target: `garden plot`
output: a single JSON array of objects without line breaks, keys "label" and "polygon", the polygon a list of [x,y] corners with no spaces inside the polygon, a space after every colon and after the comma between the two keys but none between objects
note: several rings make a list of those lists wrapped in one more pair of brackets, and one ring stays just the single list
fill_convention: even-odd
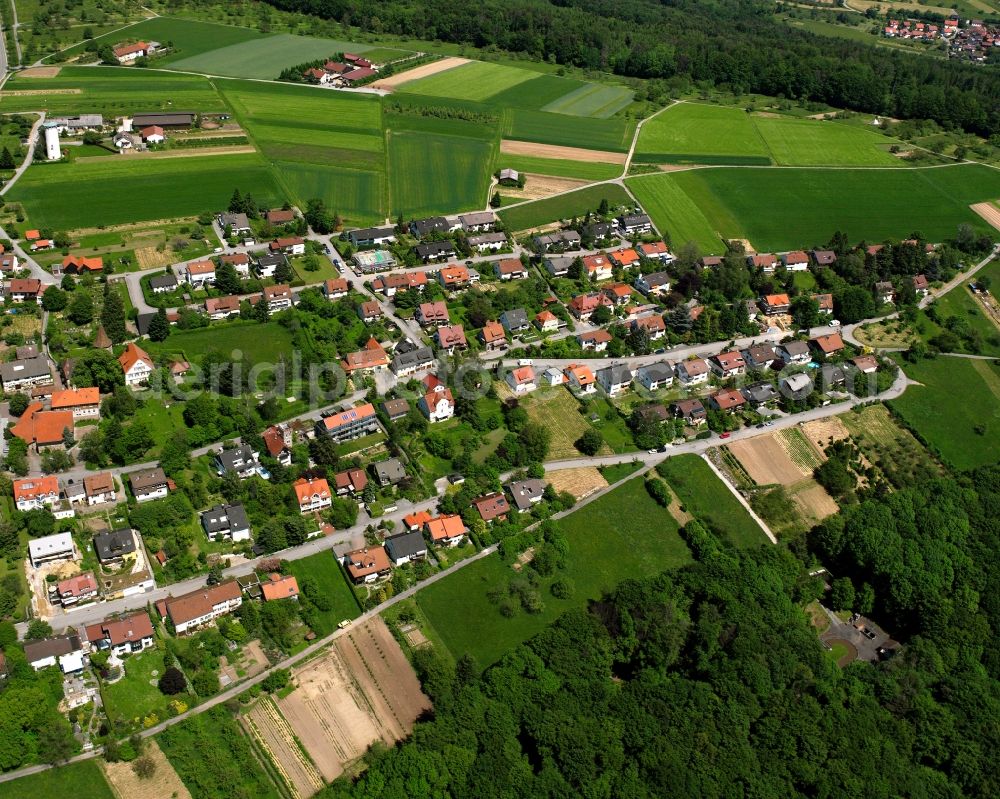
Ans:
[{"label": "garden plot", "polygon": [[[551,439],[547,459],[551,461],[568,459],[581,456],[574,444],[590,427],[580,410],[579,404],[569,391],[558,388],[554,391],[538,392],[521,402],[531,420],[551,431]],[[598,453],[602,455],[613,454],[606,442]]]},{"label": "garden plot", "polygon": [[608,487],[609,483],[596,467],[582,467],[546,472],[545,478],[557,493],[567,492],[573,495],[578,500],[604,488]]},{"label": "garden plot", "polygon": [[270,698],[264,697],[253,706],[242,718],[243,724],[248,731],[268,753],[287,784],[296,796],[305,798],[311,796],[323,787],[323,780],[316,768],[299,747],[289,724],[281,715]]},{"label": "garden plot", "polygon": [[118,797],[142,797],[142,799],[191,799],[191,794],[165,756],[154,738],[147,738],[142,755],[151,759],[155,766],[153,779],[141,779],[135,773],[132,762],[121,761],[112,763],[100,761],[105,776]]},{"label": "garden plot", "polygon": [[376,618],[342,636],[321,656],[294,672],[293,677],[297,689],[278,701],[278,707],[324,778],[329,781],[339,776],[349,764],[363,755],[373,743],[379,740],[390,746],[409,734],[417,717],[430,708],[430,701],[422,692],[415,674],[401,649],[381,619]]}]

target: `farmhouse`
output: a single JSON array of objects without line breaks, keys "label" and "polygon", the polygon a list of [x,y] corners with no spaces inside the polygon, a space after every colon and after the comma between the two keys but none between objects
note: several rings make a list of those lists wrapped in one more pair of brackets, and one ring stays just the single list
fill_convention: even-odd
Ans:
[{"label": "farmhouse", "polygon": [[4,392],[11,392],[42,385],[51,385],[53,381],[48,360],[43,356],[0,363],[0,378]]},{"label": "farmhouse", "polygon": [[59,499],[59,490],[58,481],[55,476],[44,476],[40,477],[15,479],[13,483],[13,495],[16,507],[19,511],[26,512],[54,505]]},{"label": "farmhouse", "polygon": [[100,414],[100,402],[99,389],[95,387],[88,387],[53,391],[50,403],[51,410],[67,410],[71,412],[74,419],[87,418],[97,418]]},{"label": "farmhouse", "polygon": [[103,271],[104,266],[102,257],[88,257],[70,254],[64,257],[61,267],[64,273],[69,274],[99,273]]},{"label": "farmhouse", "polygon": [[29,559],[33,567],[37,568],[45,563],[60,560],[78,560],[78,554],[71,534],[67,532],[29,540],[28,545]]},{"label": "farmhouse", "polygon": [[597,381],[609,396],[615,396],[628,390],[633,379],[633,375],[630,369],[626,366],[622,364],[615,364],[600,370],[596,373]]},{"label": "farmhouse", "polygon": [[485,211],[459,215],[458,219],[461,224],[462,228],[466,233],[475,232],[484,232],[493,230],[497,221],[496,215],[491,211]]},{"label": "farmhouse", "polygon": [[356,584],[372,583],[389,575],[391,571],[391,563],[384,547],[380,546],[366,547],[346,553],[343,560],[345,567],[352,581]]},{"label": "farmhouse", "polygon": [[149,281],[150,289],[154,294],[168,293],[177,289],[179,285],[176,275],[172,272],[168,272],[164,274],[152,276]]},{"label": "farmhouse", "polygon": [[113,53],[119,64],[125,64],[133,62],[141,57],[145,57],[150,50],[150,45],[145,42],[134,42],[136,43],[116,45],[113,49]]},{"label": "farmhouse", "polygon": [[238,608],[242,603],[242,593],[237,581],[229,580],[216,585],[197,590],[176,598],[170,597],[155,603],[162,617],[168,617],[173,624],[177,634],[183,634],[207,623]]},{"label": "farmhouse", "polygon": [[325,414],[316,422],[316,435],[329,437],[338,443],[343,443],[376,432],[378,428],[377,416],[374,407],[370,402],[363,405],[340,412]]},{"label": "farmhouse", "polygon": [[133,473],[129,475],[129,481],[132,492],[138,503],[166,497],[170,489],[170,482],[161,467],[151,469]]},{"label": "farmhouse", "polygon": [[293,483],[293,488],[301,514],[325,509],[332,505],[332,494],[327,480],[322,478],[300,478]]},{"label": "farmhouse", "polygon": [[90,647],[99,651],[109,650],[116,655],[135,654],[155,645],[155,633],[147,611],[137,611],[119,619],[108,619],[85,627],[83,638]]},{"label": "farmhouse", "polygon": [[454,547],[461,543],[468,531],[461,517],[457,515],[446,515],[426,520],[424,527],[433,544]]},{"label": "farmhouse", "polygon": [[251,533],[250,524],[242,504],[237,503],[230,505],[217,505],[201,513],[201,523],[209,540],[215,541],[221,538],[236,543],[250,539]]},{"label": "farmhouse", "polygon": [[377,246],[386,243],[391,243],[396,241],[395,229],[392,227],[372,227],[353,230],[347,233],[348,238],[352,245],[356,247],[361,246]]},{"label": "farmhouse", "polygon": [[357,373],[363,373],[368,371],[375,372],[385,369],[389,363],[388,356],[381,344],[374,338],[370,338],[364,349],[353,353],[349,353],[341,363],[341,367],[350,375]]},{"label": "farmhouse", "polygon": [[64,410],[54,411],[45,411],[40,403],[31,403],[14,426],[9,429],[12,434],[39,450],[43,447],[60,445],[64,444],[64,435],[67,430],[72,433],[74,426],[74,418],[72,412]]},{"label": "farmhouse", "polygon": [[147,382],[154,369],[154,365],[150,356],[134,343],[129,341],[124,352],[119,356],[118,360],[124,374],[126,386],[133,387]]},{"label": "farmhouse", "polygon": [[528,276],[528,271],[520,259],[514,258],[508,258],[494,262],[494,273],[501,281],[526,279]]},{"label": "farmhouse", "polygon": [[86,602],[97,597],[98,593],[98,585],[93,572],[86,572],[61,581],[56,584],[56,594],[62,606],[66,607]]},{"label": "farmhouse", "polygon": [[164,128],[157,125],[153,125],[144,128],[140,131],[140,135],[143,141],[149,144],[156,144],[163,143],[166,138]]},{"label": "farmhouse", "polygon": [[704,359],[696,358],[679,362],[675,368],[679,381],[685,386],[697,385],[708,381],[710,369],[709,364]]},{"label": "farmhouse", "polygon": [[672,366],[669,363],[663,362],[645,365],[639,368],[637,372],[637,378],[639,383],[645,388],[650,391],[654,391],[671,385],[673,381],[674,373]]},{"label": "farmhouse", "polygon": [[387,537],[383,543],[387,554],[394,566],[401,566],[411,561],[427,557],[427,547],[423,537],[420,532],[410,531]]}]

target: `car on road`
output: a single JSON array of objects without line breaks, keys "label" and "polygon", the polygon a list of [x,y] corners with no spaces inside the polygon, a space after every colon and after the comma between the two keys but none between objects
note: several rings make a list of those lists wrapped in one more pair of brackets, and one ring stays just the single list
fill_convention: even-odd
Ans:
[{"label": "car on road", "polygon": [[656,449],[650,449],[649,451],[648,449],[648,454],[652,455],[657,454],[658,450]]},{"label": "car on road", "polygon": [[350,619],[345,619],[338,623],[338,628],[343,629],[351,625],[351,623],[352,623]]},{"label": "car on road", "polygon": [[720,438],[723,439],[727,439],[731,437],[731,433],[729,432],[725,432],[721,434],[720,433]]}]

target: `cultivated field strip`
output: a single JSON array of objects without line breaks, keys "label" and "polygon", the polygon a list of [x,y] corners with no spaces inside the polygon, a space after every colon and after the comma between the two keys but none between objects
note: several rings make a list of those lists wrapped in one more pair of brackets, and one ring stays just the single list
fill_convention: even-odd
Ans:
[{"label": "cultivated field strip", "polygon": [[322,777],[316,767],[304,754],[295,739],[292,729],[269,697],[264,697],[248,712],[243,716],[245,727],[269,754],[276,767],[296,796],[306,798],[320,790],[324,784]]}]

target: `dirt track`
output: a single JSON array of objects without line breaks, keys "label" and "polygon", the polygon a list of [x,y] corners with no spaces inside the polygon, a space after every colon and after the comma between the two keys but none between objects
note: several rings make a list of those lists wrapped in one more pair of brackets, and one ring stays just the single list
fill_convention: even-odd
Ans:
[{"label": "dirt track", "polygon": [[389,746],[409,734],[417,717],[430,707],[430,700],[423,694],[413,669],[381,618],[375,618],[338,639],[330,649],[295,672],[296,690],[278,702],[280,710],[326,780],[333,780],[343,772],[348,764],[363,755],[370,745],[380,739]]},{"label": "dirt track", "polygon": [[520,201],[527,200],[541,199],[587,185],[587,181],[576,179],[558,177],[529,173],[525,173],[526,181],[523,189],[502,187],[502,194]]},{"label": "dirt track", "polygon": [[[231,146],[225,146],[207,147],[138,153],[133,152],[125,154],[121,157],[137,160],[186,158],[204,156],[218,156],[253,153],[257,150],[251,145],[235,145]],[[109,156],[85,156],[75,159],[78,163],[99,161],[104,163]]]},{"label": "dirt track", "polygon": [[970,206],[971,210],[980,216],[995,229],[1000,230],[1000,209],[990,201],[976,204]]},{"label": "dirt track", "polygon": [[457,67],[469,62],[469,59],[457,57],[449,57],[426,64],[373,82],[370,86],[374,88],[391,91],[403,84]]},{"label": "dirt track", "polygon": [[500,153],[505,154],[554,159],[571,160],[590,163],[602,163],[624,165],[627,158],[626,154],[612,152],[511,140],[501,140]]},{"label": "dirt track", "polygon": [[64,89],[50,89],[28,90],[5,90],[0,93],[0,97],[25,97],[55,95],[72,95],[81,94],[82,90],[78,88],[68,88]]}]

